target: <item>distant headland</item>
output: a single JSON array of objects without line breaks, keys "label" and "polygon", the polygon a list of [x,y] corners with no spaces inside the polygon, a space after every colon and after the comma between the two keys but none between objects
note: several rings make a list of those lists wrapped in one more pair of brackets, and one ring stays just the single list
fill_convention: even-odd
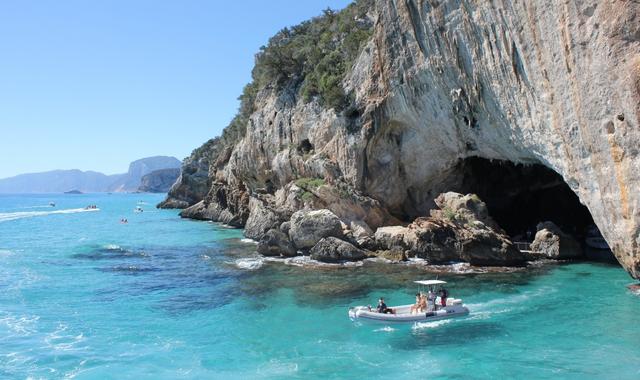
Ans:
[{"label": "distant headland", "polygon": [[[130,163],[128,171],[122,174],[107,175],[96,171],[82,171],[77,169],[67,170],[57,170],[38,173],[22,174],[0,180],[0,193],[55,193],[78,194],[94,192],[131,192],[138,191],[143,177],[150,176],[145,183],[158,182],[153,180],[154,172],[159,172],[162,178],[156,186],[148,186],[147,191],[168,191],[168,186],[162,186],[166,182],[170,182],[169,187],[178,176],[181,163],[177,158],[168,156],[154,156],[137,160]],[[173,169],[167,172],[166,169]],[[174,176],[168,179],[167,176]]]}]

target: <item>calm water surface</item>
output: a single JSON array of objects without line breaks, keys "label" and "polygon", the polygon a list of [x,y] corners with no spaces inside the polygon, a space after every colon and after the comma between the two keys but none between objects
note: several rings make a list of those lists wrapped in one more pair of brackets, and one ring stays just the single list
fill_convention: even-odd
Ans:
[{"label": "calm water surface", "polygon": [[[619,266],[584,263],[540,266],[515,273],[450,274],[439,277],[451,282],[450,293],[463,299],[473,312],[466,318],[399,328],[354,325],[345,315],[349,305],[374,303],[376,298],[384,295],[390,305],[412,301],[412,280],[433,276],[423,267],[368,263],[360,267],[334,267],[312,268],[262,261],[255,256],[253,243],[240,241],[242,232],[215,224],[180,219],[175,211],[153,209],[162,195],[93,195],[0,196],[0,378],[159,379],[200,378],[244,379],[421,378],[465,379],[513,378],[529,379],[640,378],[640,298],[624,288],[631,280]],[[100,210],[88,213],[81,209],[88,204],[97,204]],[[142,214],[132,212],[138,204],[146,210]],[[129,224],[118,223],[125,216]]]}]

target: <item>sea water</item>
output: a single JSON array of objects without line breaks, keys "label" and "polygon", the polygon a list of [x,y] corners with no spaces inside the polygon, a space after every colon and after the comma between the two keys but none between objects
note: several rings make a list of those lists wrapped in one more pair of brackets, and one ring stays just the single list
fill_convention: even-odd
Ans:
[{"label": "sea water", "polygon": [[[434,269],[423,265],[393,265],[371,262],[348,266],[316,266],[307,259],[264,260],[255,253],[255,242],[242,239],[242,231],[218,224],[181,219],[176,211],[153,208],[163,195],[123,194],[81,195],[0,195],[0,378],[13,379],[153,379],[208,378],[233,379],[436,378],[451,379],[536,378],[573,379],[597,378],[640,379],[640,298],[624,287],[632,281],[620,266],[590,263],[543,264],[510,273],[478,273],[460,266],[438,269],[439,278],[448,281],[451,296],[463,299],[472,312],[467,317],[410,326],[360,325],[347,319],[348,306],[372,304],[382,295],[390,305],[411,303],[415,280],[435,277]],[[99,210],[83,210],[88,204],[96,204]],[[134,213],[135,206],[143,207],[144,213]]]}]

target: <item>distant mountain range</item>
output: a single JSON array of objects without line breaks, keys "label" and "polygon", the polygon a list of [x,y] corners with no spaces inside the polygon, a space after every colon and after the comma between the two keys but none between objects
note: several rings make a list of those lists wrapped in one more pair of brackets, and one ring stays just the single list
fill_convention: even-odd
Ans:
[{"label": "distant mountain range", "polygon": [[176,157],[162,156],[155,156],[136,160],[130,164],[127,173],[110,175],[106,175],[102,173],[93,171],[69,170],[56,170],[47,172],[23,174],[8,178],[0,179],[0,193],[54,193],[75,190],[83,192],[126,192],[137,191],[141,183],[142,177],[152,172],[164,169],[180,169],[181,163]]}]

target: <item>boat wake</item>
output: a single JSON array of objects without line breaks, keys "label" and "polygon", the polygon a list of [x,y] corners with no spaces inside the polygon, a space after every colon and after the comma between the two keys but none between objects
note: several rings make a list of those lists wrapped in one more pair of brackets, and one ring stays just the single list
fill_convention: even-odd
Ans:
[{"label": "boat wake", "polygon": [[445,325],[454,321],[453,319],[443,319],[445,320],[440,320],[428,322],[419,322],[415,323],[412,327],[413,330],[427,329],[436,328]]},{"label": "boat wake", "polygon": [[28,218],[44,216],[59,214],[71,214],[87,212],[96,212],[101,210],[97,208],[93,209],[77,208],[75,209],[70,209],[50,211],[26,211],[22,212],[0,213],[0,222],[3,222]]},{"label": "boat wake", "polygon": [[45,204],[47,205],[41,205],[29,206],[19,207],[16,209],[32,209],[49,208],[53,208],[54,206],[50,204]]}]

